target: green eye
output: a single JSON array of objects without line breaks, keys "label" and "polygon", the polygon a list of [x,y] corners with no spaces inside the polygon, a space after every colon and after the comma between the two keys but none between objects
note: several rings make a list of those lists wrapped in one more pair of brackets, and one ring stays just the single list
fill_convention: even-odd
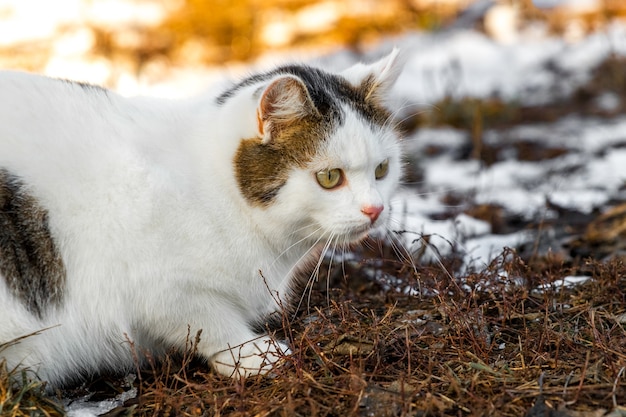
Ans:
[{"label": "green eye", "polygon": [[386,159],[378,165],[375,170],[375,178],[378,180],[384,178],[387,174],[389,170],[389,161],[390,160]]},{"label": "green eye", "polygon": [[317,180],[320,185],[321,186],[326,189],[331,189],[340,186],[343,182],[343,172],[339,169],[334,169],[324,170],[317,172],[316,177]]}]

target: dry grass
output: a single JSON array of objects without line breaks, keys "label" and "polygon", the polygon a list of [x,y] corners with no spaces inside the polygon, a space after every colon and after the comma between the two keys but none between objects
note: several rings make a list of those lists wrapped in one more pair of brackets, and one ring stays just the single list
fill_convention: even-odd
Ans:
[{"label": "dry grass", "polygon": [[[626,355],[621,347],[626,345],[626,264],[617,257],[605,263],[587,261],[575,266],[546,256],[528,264],[512,251],[507,251],[486,270],[461,280],[442,272],[441,267],[421,266],[416,271],[379,253],[364,253],[361,262],[332,267],[329,294],[323,282],[313,290],[310,307],[278,327],[278,335],[288,339],[294,351],[270,377],[254,377],[240,383],[215,374],[201,361],[190,355],[170,358],[142,373],[136,384],[140,394],[110,415],[307,416],[388,416],[473,415],[522,416],[531,408],[541,393],[543,406],[589,411],[613,409],[626,394]],[[382,284],[368,277],[376,260],[385,262],[378,270],[399,280],[397,284],[428,289],[421,297],[383,289]],[[587,283],[571,288],[557,286],[551,283],[567,274],[588,274],[591,278]],[[110,397],[117,392],[108,387]]]},{"label": "dry grass", "polygon": [[[27,371],[19,372],[7,368],[5,361],[0,360],[0,416],[4,416],[19,417],[37,415],[52,416],[61,416],[65,414],[62,407],[54,398],[47,397],[44,392],[45,384],[35,379]],[[8,382],[10,379],[20,384]]]}]

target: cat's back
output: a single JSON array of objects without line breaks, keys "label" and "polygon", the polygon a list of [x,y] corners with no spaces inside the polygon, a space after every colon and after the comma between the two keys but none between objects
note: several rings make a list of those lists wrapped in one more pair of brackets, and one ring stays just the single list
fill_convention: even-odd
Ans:
[{"label": "cat's back", "polygon": [[141,124],[147,115],[151,117],[160,112],[164,114],[188,109],[187,102],[145,97],[126,97],[106,88],[83,82],[54,78],[20,71],[0,70],[0,129],[15,126],[22,128],[44,127],[47,132],[54,128],[78,126],[89,126],[91,135],[95,135],[99,132],[92,128],[107,125],[121,127]]},{"label": "cat's back", "polygon": [[127,107],[122,98],[105,89],[85,84],[50,78],[43,76],[13,71],[0,71],[0,165],[7,160],[15,161],[25,157],[31,158],[41,153],[53,153],[55,149],[62,149],[66,146],[74,146],[97,139],[114,127],[111,122],[114,109]]},{"label": "cat's back", "polygon": [[157,142],[178,127],[171,121],[177,119],[173,114],[176,110],[165,101],[129,99],[104,88],[88,84],[14,71],[0,71],[0,167],[20,175],[32,170],[38,170],[31,176],[37,178],[60,174],[64,171],[75,176],[82,174],[89,176],[89,171],[100,176],[123,162],[135,159],[141,154],[141,145]]},{"label": "cat's back", "polygon": [[[50,212],[51,221],[62,222],[62,229],[80,228],[96,219],[108,219],[134,215],[147,205],[159,187],[170,187],[169,177],[163,173],[184,171],[185,167],[176,145],[177,133],[182,132],[181,123],[185,122],[180,105],[167,101],[156,99],[127,98],[101,87],[20,72],[0,71],[0,171],[17,179],[26,186],[31,196]],[[111,228],[106,224],[103,229]]]},{"label": "cat's back", "polygon": [[37,126],[37,122],[51,122],[55,120],[66,122],[80,116],[84,117],[90,114],[95,115],[111,105],[123,105],[121,97],[103,88],[87,84],[16,71],[0,71],[0,118],[3,122],[1,128],[13,125],[20,125],[24,128],[23,122],[30,121],[29,126]]}]

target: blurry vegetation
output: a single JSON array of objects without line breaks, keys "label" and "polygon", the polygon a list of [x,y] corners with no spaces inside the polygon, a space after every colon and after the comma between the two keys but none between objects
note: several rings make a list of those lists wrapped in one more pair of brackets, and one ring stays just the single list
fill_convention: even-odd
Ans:
[{"label": "blurry vegetation", "polygon": [[310,0],[183,0],[180,7],[175,9],[158,28],[152,30],[151,37],[157,38],[164,47],[161,51],[175,58],[195,62],[222,62],[226,60],[244,60],[249,59],[269,49],[289,47],[335,45],[340,44],[355,48],[386,35],[398,33],[411,29],[432,29],[440,27],[443,22],[453,17],[464,2],[454,3],[434,3],[435,8],[428,2],[405,0],[333,0],[322,1]]},{"label": "blurry vegetation", "polygon": [[[447,26],[473,4],[473,0],[444,1],[434,0],[179,0],[161,0],[168,12],[164,21],[156,27],[135,29],[134,40],[128,43],[129,36],[121,36],[102,27],[95,28],[99,41],[95,50],[107,55],[121,51],[135,56],[140,64],[151,57],[164,56],[174,61],[192,63],[219,63],[231,60],[248,60],[268,50],[298,47],[319,47],[343,45],[358,51],[384,36],[402,33],[411,30],[434,30]],[[603,0],[601,8],[574,14],[560,9],[541,10],[534,7],[531,0],[504,0],[493,4],[510,5],[519,17],[518,24],[523,25],[535,21],[545,22],[551,31],[561,34],[573,30],[585,32],[598,29],[615,17],[626,17],[626,4],[619,0]],[[474,23],[477,28],[483,28],[484,19],[478,17]]]},{"label": "blurry vegetation", "polygon": [[192,60],[211,61],[218,61],[232,59],[244,59],[251,55],[255,55],[261,47],[257,34],[260,24],[260,18],[259,13],[262,8],[257,3],[262,3],[254,0],[184,0],[184,6],[168,18],[161,28],[169,36],[174,52]]},{"label": "blurry vegetation", "polygon": [[[147,67],[153,66],[148,72],[161,71],[166,68],[251,60],[265,52],[291,48],[316,48],[321,51],[342,45],[358,51],[384,36],[398,34],[411,30],[430,30],[440,28],[456,17],[472,0],[445,1],[435,0],[121,0],[78,0],[71,5],[81,11],[73,10],[67,19],[54,16],[50,23],[53,28],[47,36],[29,35],[27,30],[16,34],[12,42],[0,41],[0,67],[42,71],[54,60],[76,65],[76,61],[90,63],[97,72],[102,65],[117,68],[136,77]],[[19,0],[9,0],[8,6],[0,5],[0,25],[6,21],[22,28],[37,24],[36,20],[28,19],[14,11],[12,4],[19,4]],[[103,9],[117,10],[120,14],[119,21],[109,15],[99,16]],[[152,13],[144,13],[141,6],[146,6]]]},{"label": "blurry vegetation", "polygon": [[[76,0],[83,10],[75,20],[57,22],[57,29],[46,38],[26,37],[13,44],[0,42],[0,66],[41,71],[53,60],[60,58],[70,65],[76,65],[76,61],[89,62],[95,71],[102,71],[101,66],[115,67],[134,76],[159,73],[168,68],[250,60],[266,52],[296,48],[314,48],[322,52],[341,45],[358,53],[380,39],[414,30],[431,30],[444,29],[462,20],[462,27],[473,27],[494,36],[492,24],[500,25],[498,16],[489,16],[496,7],[484,8],[475,0],[124,0]],[[522,28],[539,21],[552,33],[579,36],[602,27],[616,17],[626,17],[626,2],[619,0],[602,0],[599,8],[577,13],[560,8],[536,9],[531,0],[494,0],[493,4],[516,16],[509,24]],[[99,18],[99,11],[107,7],[118,8],[123,3],[130,8],[121,14],[119,22],[109,16]],[[5,11],[0,5],[0,25],[11,13],[10,1]],[[158,17],[151,18],[141,11],[141,6],[150,5]],[[112,79],[120,75],[110,68]],[[33,24],[28,20],[24,20],[23,25]]]}]

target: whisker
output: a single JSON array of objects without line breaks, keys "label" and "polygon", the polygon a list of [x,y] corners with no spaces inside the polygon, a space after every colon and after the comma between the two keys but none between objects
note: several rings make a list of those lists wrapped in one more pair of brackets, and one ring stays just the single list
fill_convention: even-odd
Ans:
[{"label": "whisker", "polygon": [[397,119],[397,117],[400,113],[406,109],[410,109],[416,107],[409,99],[404,99],[403,103],[399,106],[396,107],[394,111],[390,113],[390,114],[383,123],[383,126],[386,130],[390,127],[394,129],[398,127],[403,122],[420,113],[409,112],[405,117],[401,119]]},{"label": "whisker", "polygon": [[[343,245],[347,237],[343,236],[343,242],[338,242],[342,235],[337,235],[336,232],[333,232],[333,238],[334,242],[333,249],[332,253],[331,253],[328,265],[328,269],[326,279],[326,299],[327,305],[330,305],[330,286],[332,267],[334,263],[335,256],[338,251],[344,252]],[[342,255],[341,260],[342,266],[344,257]],[[342,268],[344,275],[345,277],[345,270]]]},{"label": "whisker", "polygon": [[[421,236],[416,240],[420,240],[425,247],[430,250],[430,256],[432,256],[441,269],[451,281],[455,281],[453,276],[443,263],[443,258],[436,245],[430,242],[429,239],[425,238],[426,234],[421,234]],[[450,246],[454,248],[453,242],[451,242],[443,236],[436,234],[431,234],[427,236],[437,236],[447,241]]]},{"label": "whisker", "polygon": [[[270,266],[270,268],[285,254],[291,249],[307,239],[312,236],[323,228],[320,226],[312,232],[306,236],[299,240],[294,243],[281,252],[274,260]],[[298,260],[294,266],[289,270],[287,276],[289,276],[293,271],[293,270],[298,263],[315,247],[322,237],[320,237]]]},{"label": "whisker", "polygon": [[[335,237],[334,230],[330,235],[325,245],[318,261],[312,277],[314,276],[314,281],[319,281],[319,274],[320,268],[327,253]],[[309,293],[307,302],[308,302],[310,306],[310,299],[312,294],[313,282],[312,282]]]},{"label": "whisker", "polygon": [[[294,270],[300,263],[313,249],[317,247],[319,242],[323,239],[323,235],[321,235],[307,250],[295,263],[289,270],[287,275],[291,275],[291,274]],[[314,233],[321,229],[321,227],[314,232]]]},{"label": "whisker", "polygon": [[301,231],[309,228],[316,227],[317,225],[317,230],[318,230],[322,227],[315,224],[308,224],[303,226],[292,230],[287,236],[292,236]]},{"label": "whisker", "polygon": [[388,235],[388,240],[391,247],[397,257],[405,264],[410,265],[416,277],[418,274],[417,268],[413,258],[409,249],[404,243],[396,234],[393,230],[387,228]]},{"label": "whisker", "polygon": [[[333,235],[331,234],[324,245],[317,263],[311,274],[307,280],[303,291],[294,313],[295,314],[299,311],[306,296],[307,298],[307,301],[310,306],[310,300],[314,283],[315,283],[317,275],[319,274],[319,269],[321,265],[324,255],[328,248]],[[314,246],[316,246],[323,237],[325,235],[321,235],[315,243]],[[310,248],[308,252],[313,248]],[[308,298],[307,296],[308,291]]]}]

